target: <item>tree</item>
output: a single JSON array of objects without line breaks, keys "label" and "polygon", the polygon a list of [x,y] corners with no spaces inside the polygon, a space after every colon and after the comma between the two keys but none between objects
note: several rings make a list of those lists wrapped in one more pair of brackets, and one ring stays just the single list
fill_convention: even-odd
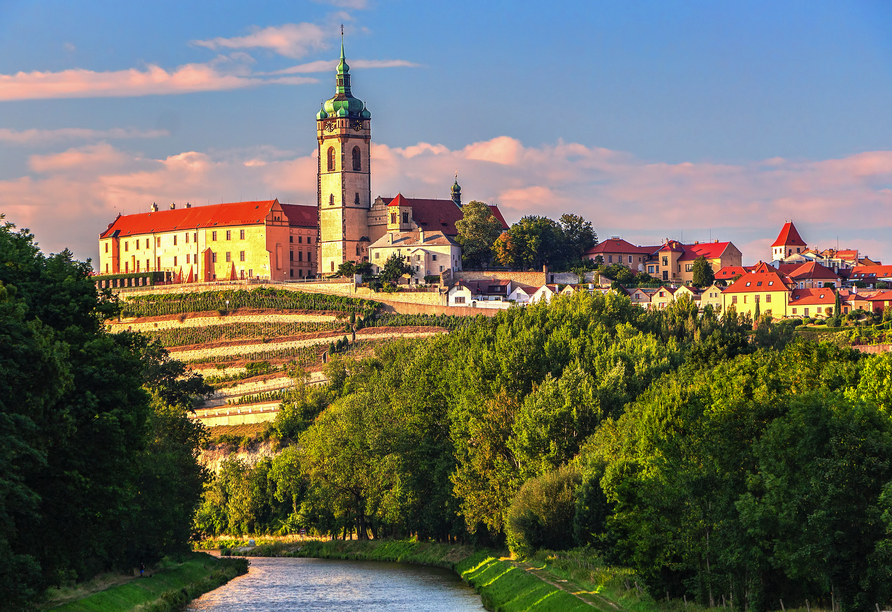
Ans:
[{"label": "tree", "polygon": [[344,277],[351,277],[357,273],[356,268],[356,264],[350,261],[346,261],[339,265],[336,272],[337,276]]},{"label": "tree", "polygon": [[472,269],[485,266],[493,255],[493,244],[501,233],[503,228],[501,223],[493,214],[489,206],[482,202],[472,201],[462,207],[463,218],[455,223],[458,233],[456,240],[462,247],[462,256],[463,268]]},{"label": "tree", "polygon": [[412,266],[408,262],[407,258],[394,252],[386,261],[383,267],[379,273],[379,277],[386,282],[395,282],[402,276],[413,272]]},{"label": "tree", "polygon": [[692,284],[696,287],[703,288],[711,286],[715,280],[714,273],[711,265],[705,256],[700,256],[694,261],[693,268],[693,280]]},{"label": "tree", "polygon": [[593,228],[592,223],[577,215],[566,213],[560,216],[559,221],[563,234],[565,249],[564,257],[567,265],[572,266],[577,265],[585,256],[585,252],[598,244],[597,235]]},{"label": "tree", "polygon": [[556,222],[545,217],[531,216],[524,216],[507,231],[508,237],[500,236],[495,247],[497,257],[502,264],[517,269],[541,269],[544,264],[560,266],[565,264],[565,247],[563,230]]}]

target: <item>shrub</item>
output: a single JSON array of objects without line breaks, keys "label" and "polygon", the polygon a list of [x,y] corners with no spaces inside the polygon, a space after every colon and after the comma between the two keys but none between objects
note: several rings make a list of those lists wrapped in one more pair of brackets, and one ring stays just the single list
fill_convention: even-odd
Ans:
[{"label": "shrub", "polygon": [[574,547],[573,534],[577,487],[581,484],[581,474],[575,466],[565,466],[554,471],[527,481],[520,489],[509,507],[506,525],[506,533],[510,550],[516,555],[525,557],[542,548],[557,550],[565,550]]},{"label": "shrub", "polygon": [[832,328],[839,328],[841,323],[839,318],[833,317],[831,317],[826,320],[826,323],[827,327]]}]

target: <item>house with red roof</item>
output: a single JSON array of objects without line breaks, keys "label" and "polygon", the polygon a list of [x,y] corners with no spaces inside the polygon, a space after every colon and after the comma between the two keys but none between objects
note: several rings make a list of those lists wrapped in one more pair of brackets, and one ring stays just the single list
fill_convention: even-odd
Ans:
[{"label": "house with red roof", "polygon": [[618,237],[614,236],[587,250],[585,254],[588,259],[596,262],[599,258],[603,265],[621,264],[636,272],[644,271],[646,262],[657,247],[636,246]]},{"label": "house with red roof", "polygon": [[752,272],[742,276],[722,292],[722,311],[726,312],[732,307],[739,313],[745,313],[754,318],[757,305],[761,315],[768,314],[776,318],[789,317],[788,306],[793,288],[792,282],[768,265],[764,271]]},{"label": "house with red roof", "polygon": [[807,245],[800,235],[791,220],[785,223],[780,232],[777,238],[772,245],[772,261],[781,261],[792,255],[802,253],[807,247]]},{"label": "house with red roof", "polygon": [[832,316],[836,300],[836,294],[832,288],[812,288],[810,289],[794,289],[791,293],[790,299],[788,305],[789,315],[794,317],[805,316],[814,318],[818,317],[822,318]]},{"label": "house with red roof", "polygon": [[[803,289],[822,288],[827,286],[838,287],[841,279],[834,271],[816,262],[809,262],[798,266],[786,273],[795,284],[798,289]],[[781,264],[781,271],[784,272],[783,268],[784,264]]]},{"label": "house with red roof", "polygon": [[647,273],[663,281],[667,281],[682,285],[690,285],[693,281],[694,262],[700,257],[704,257],[712,267],[714,274],[727,267],[742,267],[742,255],[739,249],[730,242],[695,242],[691,244],[685,244],[672,240],[668,240],[654,252],[645,264]]},{"label": "house with red roof", "polygon": [[852,269],[849,275],[849,280],[854,283],[855,282],[861,283],[865,286],[870,287],[875,287],[878,282],[892,283],[892,265],[870,265],[866,266],[858,266]]},{"label": "house with red roof", "polygon": [[[182,282],[245,279],[285,280],[293,277],[295,268],[308,275],[315,274],[315,207],[283,205],[276,200],[218,204],[214,205],[178,208],[172,203],[169,210],[160,210],[154,203],[150,212],[118,216],[99,236],[100,257],[99,274],[136,274],[146,272],[167,272]],[[306,244],[307,266],[292,267],[295,235],[299,237],[298,245]]]}]

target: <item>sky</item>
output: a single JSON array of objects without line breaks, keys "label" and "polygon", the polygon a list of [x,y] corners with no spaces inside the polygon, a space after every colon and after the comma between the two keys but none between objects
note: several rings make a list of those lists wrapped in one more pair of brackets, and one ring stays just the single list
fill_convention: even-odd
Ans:
[{"label": "sky", "polygon": [[861,254],[892,264],[892,4],[886,0],[802,1],[633,0],[618,2],[332,0],[173,2],[0,0],[0,213],[18,227],[31,229],[44,252],[72,251],[77,258],[98,260],[98,236],[117,215],[146,212],[155,201],[162,207],[278,198],[279,202],[316,205],[316,114],[322,101],[334,95],[334,71],[343,23],[354,92],[372,112],[372,195],[446,198],[457,171],[465,202],[475,199],[499,205],[510,224],[527,215],[580,214],[592,223],[600,238],[620,236],[636,244],[658,244],[664,240],[731,240],[742,250],[745,264],[771,259],[770,246],[785,221],[792,220],[809,246],[859,249]]}]

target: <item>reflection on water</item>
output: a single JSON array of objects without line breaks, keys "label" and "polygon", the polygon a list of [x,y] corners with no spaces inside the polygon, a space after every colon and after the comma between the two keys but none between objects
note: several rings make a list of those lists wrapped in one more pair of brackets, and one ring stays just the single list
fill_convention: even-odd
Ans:
[{"label": "reflection on water", "polygon": [[303,611],[330,610],[390,612],[406,611],[455,612],[484,611],[478,595],[451,571],[439,568],[377,562],[290,558],[252,558],[249,573],[234,580],[194,601],[187,610],[206,612],[235,612],[299,610]]}]

